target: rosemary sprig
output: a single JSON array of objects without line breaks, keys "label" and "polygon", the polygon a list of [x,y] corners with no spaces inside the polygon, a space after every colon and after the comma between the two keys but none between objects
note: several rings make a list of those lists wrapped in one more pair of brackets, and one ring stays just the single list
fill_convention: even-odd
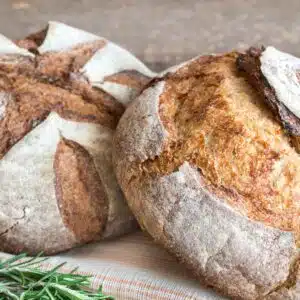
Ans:
[{"label": "rosemary sprig", "polygon": [[0,260],[0,300],[33,300],[37,299],[42,300],[108,300],[114,300],[113,297],[104,295],[100,286],[99,291],[92,291],[90,288],[90,280],[91,276],[80,275],[74,273],[78,270],[76,268],[67,274],[57,272],[65,263],[59,265],[48,271],[38,268],[38,265],[47,260],[47,258],[43,258],[39,255],[33,258],[28,258],[25,253],[5,260]]}]

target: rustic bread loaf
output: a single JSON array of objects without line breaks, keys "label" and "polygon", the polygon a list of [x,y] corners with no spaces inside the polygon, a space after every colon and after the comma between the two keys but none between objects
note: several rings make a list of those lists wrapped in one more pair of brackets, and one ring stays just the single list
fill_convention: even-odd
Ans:
[{"label": "rustic bread loaf", "polygon": [[108,237],[115,236],[136,228],[136,223],[125,202],[112,170],[111,155],[111,147],[112,135],[126,104],[134,97],[153,75],[144,65],[127,51],[101,37],[55,22],[50,22],[46,29],[15,43],[0,35],[0,179],[0,251],[17,253],[24,251],[33,254],[42,251],[46,254],[52,254],[78,245]]},{"label": "rustic bread loaf", "polygon": [[[293,135],[298,130],[286,131],[288,121],[293,117],[298,121],[300,86],[296,71],[300,61],[295,58],[289,60],[291,73],[283,75],[287,60],[280,60],[285,55],[279,52],[275,55],[268,47],[260,56],[259,73],[242,71],[241,61],[249,58],[234,52],[224,55],[199,57],[169,70],[153,81],[129,107],[120,120],[114,139],[113,160],[117,178],[140,225],[152,235],[154,239],[190,267],[199,278],[234,299],[300,299],[300,288],[298,279],[299,259],[300,207],[299,203],[300,187],[300,157],[291,143]],[[258,82],[271,87],[273,97],[291,116],[282,123],[283,117],[270,109],[266,96],[257,86],[249,83],[250,74]],[[287,106],[289,92],[294,97]],[[278,68],[275,74],[273,64]],[[277,80],[283,84],[277,86]]]}]

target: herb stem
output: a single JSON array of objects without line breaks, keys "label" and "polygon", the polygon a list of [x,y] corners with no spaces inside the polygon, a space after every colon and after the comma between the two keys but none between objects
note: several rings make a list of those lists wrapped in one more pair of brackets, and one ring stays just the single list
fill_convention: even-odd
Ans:
[{"label": "herb stem", "polygon": [[91,291],[90,286],[90,276],[75,274],[76,268],[69,273],[61,273],[57,272],[66,264],[64,263],[59,265],[47,271],[43,270],[39,267],[40,263],[44,262],[48,258],[41,258],[41,254],[34,258],[28,258],[24,253],[5,260],[0,260],[0,300],[32,300],[36,299],[45,300],[101,300],[114,300],[113,297],[104,295],[101,288],[96,292]]}]

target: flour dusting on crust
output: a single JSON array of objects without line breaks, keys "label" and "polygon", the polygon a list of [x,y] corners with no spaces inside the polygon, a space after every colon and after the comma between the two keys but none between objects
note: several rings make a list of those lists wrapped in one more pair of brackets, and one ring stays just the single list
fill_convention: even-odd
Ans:
[{"label": "flour dusting on crust", "polygon": [[28,56],[33,57],[34,55],[27,50],[20,47],[19,47],[9,39],[4,36],[5,35],[0,34],[0,55],[15,54],[21,55],[24,56]]},{"label": "flour dusting on crust", "polygon": [[278,50],[273,47],[268,47],[263,52],[260,58],[261,64],[261,69],[263,74],[267,79],[269,83],[274,89],[279,100],[293,113],[300,119],[300,59],[296,57]]},{"label": "flour dusting on crust", "polygon": [[3,119],[6,113],[6,108],[7,104],[11,101],[12,95],[9,93],[4,92],[0,92],[0,122]]},{"label": "flour dusting on crust", "polygon": [[66,51],[79,44],[87,43],[103,39],[103,38],[93,34],[80,29],[75,28],[58,22],[50,21],[48,27],[47,33],[45,39],[42,44],[38,49],[39,53],[43,53],[51,51]]},{"label": "flour dusting on crust", "polygon": [[[96,184],[103,193],[96,194],[106,203],[103,209],[107,214],[100,226],[95,228],[96,236],[87,238],[87,242],[122,234],[136,228],[137,224],[128,208],[113,171],[111,157],[111,145],[114,128],[124,108],[119,102],[128,104],[153,74],[144,64],[127,51],[101,37],[58,22],[49,22],[47,29],[40,32],[41,39],[37,42],[28,38],[23,48],[1,35],[0,40],[1,69],[0,120],[3,126],[3,157],[0,161],[1,185],[0,208],[0,222],[2,226],[0,233],[0,250],[17,253],[23,251],[33,254],[41,251],[51,254],[82,244],[83,239],[72,228],[71,223],[81,221],[80,210],[76,210],[78,217],[67,207],[61,208],[64,204],[76,207],[75,201],[61,201],[64,193],[69,196],[77,187],[82,193],[76,193],[79,199],[78,204],[84,197],[87,203],[98,203],[92,193]],[[67,173],[60,173],[56,160],[58,151],[61,155],[59,159],[70,161],[70,181]],[[62,139],[68,140],[68,145],[64,143],[65,151],[60,146]],[[89,226],[96,223],[91,221],[78,226]],[[85,119],[76,119],[76,115],[87,115]],[[92,168],[81,167],[84,160]],[[28,44],[33,45],[29,50],[25,49]],[[14,105],[14,96],[18,101],[18,105]],[[65,170],[64,161],[59,166]],[[116,121],[114,125],[109,123],[111,119]],[[70,222],[66,222],[64,218],[66,214]],[[53,99],[59,99],[57,104]],[[42,97],[44,101],[38,100]],[[97,218],[94,213],[92,217]]]}]

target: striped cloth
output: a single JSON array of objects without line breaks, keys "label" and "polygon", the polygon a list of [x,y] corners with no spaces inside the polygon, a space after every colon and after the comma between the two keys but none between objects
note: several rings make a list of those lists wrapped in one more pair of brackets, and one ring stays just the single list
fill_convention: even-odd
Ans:
[{"label": "striped cloth", "polygon": [[219,295],[207,288],[202,287],[196,280],[192,278],[190,272],[187,270],[165,251],[153,243],[151,239],[142,232],[136,232],[136,233],[121,237],[117,240],[111,240],[85,246],[51,258],[45,268],[50,268],[59,263],[66,262],[69,264],[61,271],[68,271],[68,268],[79,267],[79,273],[93,276],[92,283],[92,287],[96,289],[101,285],[105,294],[114,296],[118,300],[185,300],[189,299],[202,300],[225,300],[226,298]]}]

